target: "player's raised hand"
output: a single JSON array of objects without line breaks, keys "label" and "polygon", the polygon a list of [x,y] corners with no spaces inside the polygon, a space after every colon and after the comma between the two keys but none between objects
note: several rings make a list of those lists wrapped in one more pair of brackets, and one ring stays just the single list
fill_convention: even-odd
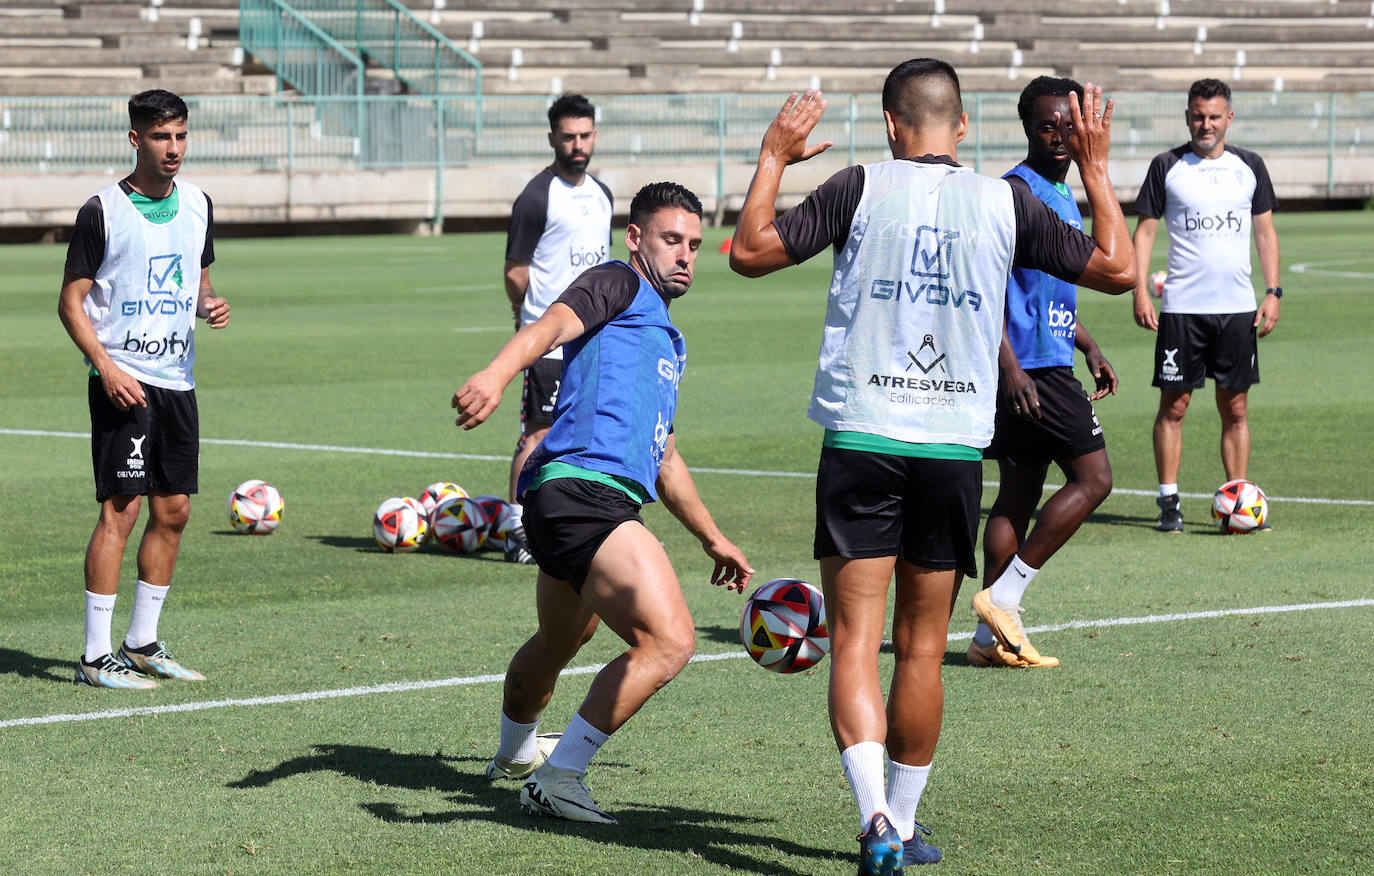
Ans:
[{"label": "player's raised hand", "polygon": [[1075,94],[1070,95],[1070,113],[1069,126],[1064,135],[1064,141],[1074,161],[1081,166],[1099,162],[1105,165],[1110,144],[1110,124],[1115,102],[1111,99],[1103,100],[1101,87],[1089,83],[1085,85],[1081,107]]},{"label": "player's raised hand", "polygon": [[455,394],[450,405],[459,412],[454,424],[466,430],[475,427],[485,421],[500,403],[505,384],[488,370],[483,370],[469,378]]},{"label": "player's raised hand", "polygon": [[719,541],[702,545],[705,551],[716,563],[710,582],[716,586],[725,585],[727,589],[743,593],[754,573],[743,552],[727,539],[721,537]]},{"label": "player's raised hand", "polygon": [[204,318],[208,326],[213,329],[220,329],[226,327],[230,318],[230,307],[226,299],[221,297],[209,296],[202,300],[204,311]]},{"label": "player's raised hand", "polygon": [[760,152],[760,158],[773,157],[788,165],[809,159],[830,148],[834,144],[831,140],[808,146],[807,140],[822,116],[826,105],[823,95],[820,91],[808,89],[800,95],[794,92],[785,101],[779,113],[765,132]]}]

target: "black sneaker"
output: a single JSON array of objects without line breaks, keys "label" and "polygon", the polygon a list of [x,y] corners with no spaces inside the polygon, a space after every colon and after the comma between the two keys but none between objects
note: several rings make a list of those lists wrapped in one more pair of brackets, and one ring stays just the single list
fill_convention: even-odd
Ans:
[{"label": "black sneaker", "polygon": [[508,534],[504,551],[504,562],[533,565],[537,562],[528,549],[528,544],[523,527],[518,527]]},{"label": "black sneaker", "polygon": [[1161,511],[1156,527],[1159,531],[1170,533],[1181,533],[1183,529],[1183,520],[1180,507],[1180,499],[1178,494],[1157,497],[1156,502]]},{"label": "black sneaker", "polygon": [[903,841],[903,855],[902,860],[904,866],[912,866],[937,863],[942,859],[942,853],[938,848],[926,842],[923,836],[931,836],[931,831],[919,822],[915,822],[916,831],[910,839]]}]

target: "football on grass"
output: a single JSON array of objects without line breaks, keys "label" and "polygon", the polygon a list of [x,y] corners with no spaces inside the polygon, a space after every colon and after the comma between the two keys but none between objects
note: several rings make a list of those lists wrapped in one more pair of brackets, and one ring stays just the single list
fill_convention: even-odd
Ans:
[{"label": "football on grass", "polygon": [[1215,493],[1213,499],[1212,514],[1223,534],[1236,534],[1256,531],[1265,525],[1268,515],[1267,499],[1262,489],[1245,479],[1236,479],[1223,484]]},{"label": "football on grass", "polygon": [[384,500],[374,513],[373,528],[375,538],[379,546],[386,552],[412,552],[418,550],[428,538],[429,527],[422,508],[416,499],[408,497],[396,497]]},{"label": "football on grass", "polygon": [[236,487],[228,499],[228,518],[235,531],[247,534],[269,534],[280,524],[284,507],[282,497],[276,488],[263,480],[248,480]]}]

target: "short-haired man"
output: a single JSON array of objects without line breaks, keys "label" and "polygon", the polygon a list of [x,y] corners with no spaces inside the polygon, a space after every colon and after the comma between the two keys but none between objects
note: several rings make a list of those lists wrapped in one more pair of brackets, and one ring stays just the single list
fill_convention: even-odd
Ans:
[{"label": "short-haired man", "polygon": [[[175,179],[186,154],[188,107],[177,95],[154,89],[135,95],[128,103],[135,168],[129,176],[97,193],[80,208],[69,247],[59,302],[60,319],[89,366],[88,397],[92,426],[92,455],[99,514],[85,557],[85,648],[75,670],[75,683],[113,689],[152,688],[156,678],[203,680],[205,676],[178,663],[158,640],[158,625],[198,480],[198,415],[193,378],[195,318],[203,318],[211,328],[223,328],[229,321],[230,307],[211,287],[209,265],[214,261],[211,201],[197,186]],[[148,496],[149,516],[137,553],[138,579],[129,629],[117,654],[112,654],[111,629],[122,558],[144,497]]]},{"label": "short-haired man", "polygon": [[[810,158],[832,144],[806,142],[825,106],[819,92],[790,96],[766,133],[733,242],[730,265],[745,276],[760,276],[834,248],[834,267],[810,417],[826,428],[818,471],[815,556],[819,560],[831,641],[829,706],[832,728],[860,814],[860,873],[887,874],[941,858],[918,834],[915,815],[939,734],[944,703],[940,674],[952,606],[963,576],[976,574],[975,548],[983,449],[992,437],[1007,278],[1013,266],[1031,267],[1103,291],[1125,292],[1135,281],[1129,238],[1106,171],[1111,103],[1103,110],[1100,88],[1088,87],[1081,110],[1075,98],[1068,144],[1095,214],[1092,239],[1068,225],[1032,195],[958,165],[955,151],[968,130],[956,72],[944,61],[916,58],[893,69],[883,88],[883,113],[893,160],[840,170],[796,207],[775,219],[775,203],[784,166]],[[883,638],[887,593],[895,571],[897,581],[892,630],[895,667],[887,705],[880,688],[878,657]]]},{"label": "short-haired man", "polygon": [[[669,318],[669,304],[690,288],[701,235],[701,201],[676,183],[655,183],[641,189],[632,202],[625,239],[630,263],[614,261],[582,273],[536,321],[520,329],[485,369],[472,376],[453,397],[459,425],[471,429],[491,415],[510,379],[550,350],[566,344],[561,387],[552,427],[521,473],[517,493],[525,500],[528,545],[539,566],[536,599],[539,629],[514,655],[505,678],[499,750],[487,770],[487,778],[526,778],[520,804],[528,813],[613,825],[616,820],[598,806],[583,783],[587,766],[602,744],[683,668],[695,649],[695,630],[680,585],[661,543],[645,526],[639,512],[643,503],[659,500],[698,539],[715,564],[711,582],[742,592],[753,574],[743,553],[718,530],[698,493],[673,436],[678,386],[685,363],[685,340]],[[603,621],[631,647],[601,670],[561,737],[537,736],[537,725],[561,672]]]},{"label": "short-haired man", "polygon": [[[583,95],[567,94],[554,101],[548,110],[549,140],[555,161],[529,181],[515,201],[509,220],[503,284],[514,313],[516,328],[534,323],[580,273],[610,259],[610,240],[613,199],[609,188],[586,171],[595,149],[597,134],[594,106]],[[504,556],[508,562],[533,563],[518,522],[521,510],[516,493],[518,476],[529,456],[547,434],[558,399],[562,352],[558,347],[526,369],[522,396],[521,433],[512,459],[508,498],[515,506],[517,522]]]},{"label": "short-haired man", "polygon": [[[984,456],[999,460],[999,489],[986,521],[983,544],[985,589],[974,597],[973,610],[979,622],[967,653],[971,666],[1050,667],[1060,664],[1057,658],[1041,654],[1030,642],[1019,619],[1022,596],[1037,573],[1111,492],[1112,477],[1102,430],[1091,403],[1116,390],[1116,374],[1077,317],[1075,284],[1040,271],[1014,267],[1007,288],[1006,334],[999,355],[1001,371],[994,437]],[[1002,177],[1047,204],[1067,223],[1081,230],[1083,217],[1065,180],[1071,161],[1066,141],[1072,95],[1082,101],[1084,86],[1070,79],[1042,76],[1031,81],[1022,92],[1017,107],[1028,142],[1027,158]],[[1042,506],[1033,531],[1026,533],[1042,494],[1050,462],[1061,468],[1067,482]],[[1090,397],[1073,374],[1075,348],[1082,351],[1097,386]],[[985,616],[1013,620],[1002,628],[1010,643],[1000,642]]]},{"label": "short-haired man", "polygon": [[[1249,459],[1248,390],[1259,381],[1257,337],[1266,336],[1277,324],[1283,291],[1279,285],[1280,255],[1273,214],[1277,201],[1265,164],[1256,153],[1226,144],[1226,134],[1234,118],[1229,85],[1217,79],[1200,79],[1190,86],[1185,118],[1190,134],[1189,142],[1154,157],[1135,204],[1139,219],[1133,236],[1138,269],[1133,311],[1138,326],[1157,332],[1153,384],[1162,391],[1152,432],[1159,486],[1157,530],[1172,534],[1184,531],[1178,486],[1182,449],[1181,426],[1193,392],[1212,376],[1221,424],[1221,458],[1227,480],[1246,478]],[[1164,218],[1169,240],[1167,274],[1158,315],[1147,289],[1146,276],[1160,216]],[[1251,278],[1250,239],[1253,235],[1266,288],[1263,303],[1256,307]]]}]

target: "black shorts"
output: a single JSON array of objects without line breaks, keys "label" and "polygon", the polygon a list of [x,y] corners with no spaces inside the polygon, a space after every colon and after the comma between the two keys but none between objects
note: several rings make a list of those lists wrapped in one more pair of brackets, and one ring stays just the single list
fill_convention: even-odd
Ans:
[{"label": "black shorts", "polygon": [[1087,394],[1069,366],[1031,369],[1027,371],[1036,388],[1042,416],[1040,420],[1029,420],[1015,413],[1002,395],[998,393],[994,438],[984,454],[987,458],[1002,459],[1014,464],[1057,461],[1074,459],[1105,448],[1103,432]]},{"label": "black shorts", "polygon": [[955,569],[972,578],[977,574],[975,551],[982,484],[982,463],[978,461],[922,458],[822,447],[816,487],[817,515],[814,546],[815,559],[828,557],[863,558],[897,556],[915,565],[934,570]]},{"label": "black shorts", "polygon": [[553,479],[526,493],[524,499],[523,524],[530,551],[542,571],[555,578],[568,581],[576,593],[580,593],[594,555],[614,529],[629,519],[643,523],[639,513],[641,505],[623,491],[605,484],[580,478],[566,477]]},{"label": "black shorts", "polygon": [[197,493],[199,444],[198,411],[194,390],[179,391],[141,384],[148,405],[121,411],[110,402],[99,377],[91,377],[87,383],[92,432],[91,448],[97,502],[115,495],[145,495],[150,491],[189,495]]},{"label": "black shorts", "polygon": [[562,360],[541,358],[525,372],[522,394],[521,419],[523,435],[536,428],[545,428],[552,424],[561,381]]},{"label": "black shorts", "polygon": [[1185,392],[1202,387],[1207,376],[1213,378],[1219,388],[1242,391],[1260,382],[1257,355],[1257,337],[1254,325],[1255,311],[1246,313],[1226,314],[1196,314],[1160,313],[1156,343],[1154,386],[1166,391]]}]

